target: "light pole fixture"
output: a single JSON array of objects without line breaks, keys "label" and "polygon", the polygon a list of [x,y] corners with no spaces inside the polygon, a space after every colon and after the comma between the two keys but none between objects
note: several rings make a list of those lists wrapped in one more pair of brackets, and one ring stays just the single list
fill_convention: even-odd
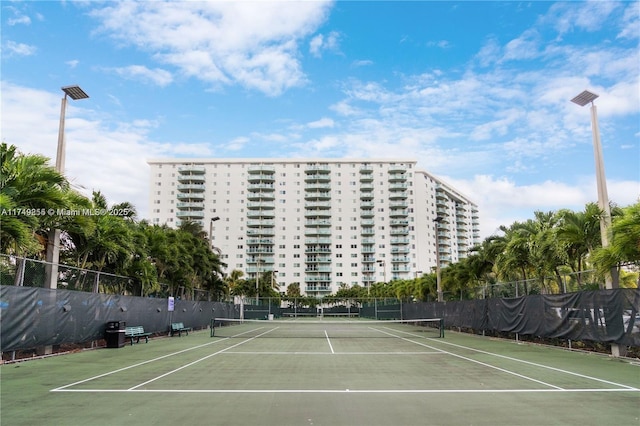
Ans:
[{"label": "light pole fixture", "polygon": [[61,89],[65,94],[61,102],[61,109],[59,127],[56,161],[56,170],[60,173],[64,173],[65,159],[65,122],[67,98],[68,97],[74,100],[79,100],[89,98],[89,97],[78,85],[76,85],[62,87]]},{"label": "light pole fixture", "polygon": [[258,259],[256,265],[256,307],[259,303],[259,282],[260,268],[260,264],[265,262],[261,259]]},{"label": "light pole fixture", "polygon": [[[65,129],[66,107],[68,97],[74,100],[79,100],[89,98],[89,95],[76,85],[62,87],[61,90],[65,93],[61,101],[61,109],[59,123],[59,127],[55,168],[58,173],[64,174],[65,162]],[[49,232],[48,236],[46,254],[47,267],[45,273],[45,284],[48,288],[57,289],[60,237],[61,231],[53,227]]]},{"label": "light pole fixture", "polygon": [[442,303],[443,299],[443,294],[441,286],[441,271],[439,249],[439,243],[438,226],[440,222],[445,218],[441,216],[437,216],[433,221],[435,225],[435,233],[436,255],[436,274],[437,296],[437,301]]},{"label": "light pole fixture", "polygon": [[220,217],[216,216],[211,218],[209,226],[209,240],[212,251],[214,247],[213,244],[212,235],[213,237],[213,222],[220,220]]},{"label": "light pole fixture", "polygon": [[[602,247],[605,248],[609,246],[609,231],[611,227],[611,217],[604,165],[597,114],[597,109],[593,101],[600,96],[590,91],[585,90],[570,100],[580,106],[585,106],[591,102],[591,121],[595,162],[596,179],[598,198],[598,204],[600,209],[603,213],[600,219],[600,227]],[[617,286],[616,272],[615,266],[605,278],[605,286],[608,290]]]},{"label": "light pole fixture", "polygon": [[383,271],[383,278],[385,283],[387,282],[386,269],[386,262],[383,260],[378,260],[377,262],[381,267],[382,265]]}]

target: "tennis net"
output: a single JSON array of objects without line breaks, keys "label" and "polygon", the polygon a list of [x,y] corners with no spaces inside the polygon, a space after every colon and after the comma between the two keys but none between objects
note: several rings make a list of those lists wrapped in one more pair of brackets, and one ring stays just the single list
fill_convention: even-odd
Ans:
[{"label": "tennis net", "polygon": [[390,337],[401,338],[411,338],[415,337],[432,338],[444,337],[443,319],[380,320],[352,319],[281,319],[269,320],[216,318],[212,322],[211,335],[216,337],[235,338],[252,338],[256,337],[289,338],[295,337],[302,338],[384,338]]}]

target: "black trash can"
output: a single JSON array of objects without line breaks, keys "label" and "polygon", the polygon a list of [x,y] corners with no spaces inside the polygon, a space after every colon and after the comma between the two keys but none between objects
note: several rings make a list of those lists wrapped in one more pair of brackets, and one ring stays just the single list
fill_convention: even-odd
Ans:
[{"label": "black trash can", "polygon": [[106,325],[105,337],[106,343],[106,348],[120,348],[124,347],[125,343],[125,321],[109,321]]}]

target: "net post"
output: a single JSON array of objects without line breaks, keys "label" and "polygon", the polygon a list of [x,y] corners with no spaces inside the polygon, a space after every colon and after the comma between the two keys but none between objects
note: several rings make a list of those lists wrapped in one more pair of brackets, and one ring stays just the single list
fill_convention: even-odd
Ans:
[{"label": "net post", "polygon": [[440,318],[439,320],[440,336],[442,338],[444,338],[444,318]]}]

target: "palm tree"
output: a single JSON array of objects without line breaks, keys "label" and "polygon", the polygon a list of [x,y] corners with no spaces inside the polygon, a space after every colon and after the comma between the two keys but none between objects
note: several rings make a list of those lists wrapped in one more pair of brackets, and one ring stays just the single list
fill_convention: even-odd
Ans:
[{"label": "palm tree", "polygon": [[614,268],[624,265],[640,265],[640,202],[635,204],[622,209],[619,213],[613,216],[613,221],[611,230],[613,236],[612,240],[607,248],[597,248],[590,257],[598,271],[604,274]]},{"label": "palm tree", "polygon": [[26,155],[18,152],[16,147],[2,142],[0,146],[0,206],[6,213],[1,216],[0,237],[0,246],[3,252],[25,253],[34,254],[38,251],[42,251],[43,247],[36,249],[38,239],[36,233],[45,234],[41,227],[44,219],[56,217],[50,214],[50,208],[55,212],[59,209],[64,209],[68,207],[68,197],[69,185],[64,176],[48,165],[49,159],[41,155]]},{"label": "palm tree", "polygon": [[590,203],[585,206],[585,211],[581,212],[575,212],[568,210],[562,210],[558,212],[559,223],[555,231],[558,242],[567,254],[567,263],[571,270],[576,276],[578,288],[582,288],[582,273],[588,256],[594,249],[600,245],[600,231],[599,227],[600,209],[595,203]]}]

